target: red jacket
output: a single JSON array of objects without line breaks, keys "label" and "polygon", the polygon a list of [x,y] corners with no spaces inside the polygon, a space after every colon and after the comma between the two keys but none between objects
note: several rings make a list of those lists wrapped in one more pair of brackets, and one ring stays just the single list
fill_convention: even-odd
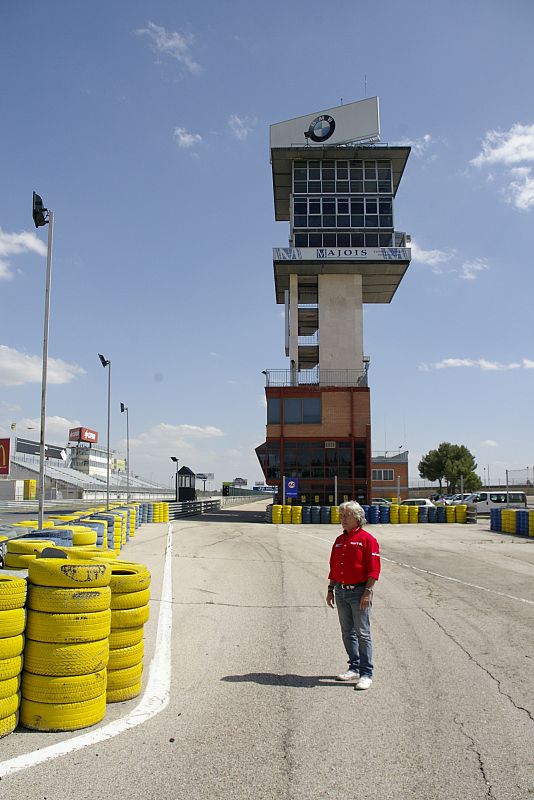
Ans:
[{"label": "red jacket", "polygon": [[381,568],[379,546],[377,540],[368,532],[362,528],[355,528],[348,532],[344,531],[335,541],[331,550],[329,580],[348,584],[365,583],[369,577],[378,580]]}]

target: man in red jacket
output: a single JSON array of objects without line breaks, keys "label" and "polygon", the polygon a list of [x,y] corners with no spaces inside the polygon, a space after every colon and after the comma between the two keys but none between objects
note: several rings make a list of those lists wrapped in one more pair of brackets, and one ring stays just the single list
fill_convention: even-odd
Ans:
[{"label": "man in red jacket", "polygon": [[380,575],[380,555],[378,541],[362,527],[366,517],[362,508],[355,500],[340,504],[339,510],[343,533],[335,540],[331,553],[328,591],[326,601],[330,607],[337,606],[343,641],[348,657],[348,670],[338,675],[336,681],[357,681],[354,689],[365,690],[371,686],[373,672],[370,618],[372,604],[373,588]]}]

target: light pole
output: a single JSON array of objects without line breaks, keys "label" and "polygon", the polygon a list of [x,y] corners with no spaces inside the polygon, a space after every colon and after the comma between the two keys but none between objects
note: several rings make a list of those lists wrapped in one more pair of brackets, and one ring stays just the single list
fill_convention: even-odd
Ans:
[{"label": "light pole", "polygon": [[175,462],[176,467],[175,478],[175,484],[176,502],[178,502],[178,458],[176,457],[171,457],[171,461]]},{"label": "light pole", "polygon": [[109,511],[110,479],[110,420],[111,398],[111,360],[105,358],[102,354],[98,354],[101,363],[103,368],[108,368],[108,395],[107,426],[107,468],[106,491],[106,510]]},{"label": "light pole", "polygon": [[45,286],[44,325],[41,398],[40,445],[38,502],[38,526],[41,530],[43,526],[45,487],[44,465],[45,457],[46,396],[48,359],[48,346],[51,280],[52,254],[53,230],[54,213],[45,208],[41,197],[33,191],[33,202],[32,215],[36,228],[49,224],[48,233],[47,262]]},{"label": "light pole", "polygon": [[130,465],[129,446],[129,419],[128,408],[121,401],[120,405],[121,413],[126,412],[126,429],[127,451],[126,466],[127,488],[127,503],[131,502],[130,501],[129,482],[129,469]]}]

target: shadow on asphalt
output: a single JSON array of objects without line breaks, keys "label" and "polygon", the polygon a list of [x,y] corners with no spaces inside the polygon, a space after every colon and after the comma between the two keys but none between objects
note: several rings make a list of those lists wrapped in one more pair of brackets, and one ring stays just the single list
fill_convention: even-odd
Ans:
[{"label": "shadow on asphalt", "polygon": [[309,676],[293,674],[259,673],[248,673],[240,675],[234,675],[224,676],[221,680],[227,682],[253,682],[262,685],[285,686],[289,687],[312,688],[320,686],[333,685],[339,686],[348,685],[354,686],[354,683],[337,681],[332,675],[324,676]]},{"label": "shadow on asphalt", "polygon": [[[191,515],[190,519],[203,522],[213,522],[220,523],[224,522],[239,523],[265,523],[265,511],[259,511],[245,510],[229,508],[214,512],[205,513],[201,515]],[[184,516],[172,521],[179,521],[183,519],[187,519],[190,517]]]}]

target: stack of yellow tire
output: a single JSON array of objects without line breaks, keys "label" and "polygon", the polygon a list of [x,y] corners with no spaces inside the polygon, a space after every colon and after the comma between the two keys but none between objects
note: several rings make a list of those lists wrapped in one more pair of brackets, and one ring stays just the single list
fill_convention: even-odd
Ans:
[{"label": "stack of yellow tire", "polygon": [[503,509],[501,513],[502,525],[501,531],[510,534],[515,534],[516,527],[515,524],[515,511],[510,509]]},{"label": "stack of yellow tire", "polygon": [[292,514],[292,507],[289,505],[284,505],[282,508],[282,520],[284,524],[290,524],[292,520],[291,516]]},{"label": "stack of yellow tire", "polygon": [[153,523],[157,523],[161,522],[161,504],[159,503],[154,503],[153,506]]},{"label": "stack of yellow tire", "polygon": [[393,524],[399,524],[399,510],[400,506],[397,504],[392,504],[390,507],[390,523]]},{"label": "stack of yellow tire", "polygon": [[54,547],[54,543],[48,540],[28,539],[11,539],[7,541],[6,549],[5,567],[11,569],[28,569],[29,564],[36,559],[37,555],[40,554],[45,547]]},{"label": "stack of yellow tire", "polygon": [[282,512],[283,506],[275,504],[273,504],[272,509],[272,524],[282,524]]},{"label": "stack of yellow tire", "polygon": [[25,604],[26,600],[26,579],[7,576],[0,576],[0,738],[9,734],[15,729],[18,723],[18,713],[20,702],[20,676],[23,661],[22,656],[24,645],[24,632],[26,620]]},{"label": "stack of yellow tire", "polygon": [[467,505],[461,504],[456,506],[456,522],[461,523],[465,523],[467,518]]},{"label": "stack of yellow tire", "polygon": [[409,506],[401,505],[399,507],[399,520],[400,524],[404,524],[408,523],[409,519]]},{"label": "stack of yellow tire", "polygon": [[128,518],[129,534],[130,538],[135,537],[135,532],[136,510],[135,506],[131,505],[128,508],[129,513]]},{"label": "stack of yellow tire", "polygon": [[411,523],[418,523],[419,513],[419,507],[417,506],[408,506],[408,522]]},{"label": "stack of yellow tire", "polygon": [[[37,520],[25,520],[17,523],[13,523],[13,527],[21,527],[29,529],[37,529],[39,526]],[[44,521],[42,527],[45,528],[53,527],[54,522],[50,521]]]},{"label": "stack of yellow tire", "polygon": [[456,522],[456,506],[450,505],[446,507],[446,522],[448,523],[452,523]]},{"label": "stack of yellow tire", "polygon": [[141,692],[144,648],[144,625],[149,618],[150,580],[150,572],[144,565],[116,562],[112,567],[110,586],[111,590],[111,625],[107,691],[107,703],[120,702],[134,698]]},{"label": "stack of yellow tire", "polygon": [[529,537],[534,537],[534,511],[530,510],[532,511],[529,511]]},{"label": "stack of yellow tire", "polygon": [[339,507],[337,506],[333,506],[331,507],[330,516],[330,523],[333,524],[337,524],[340,522],[339,511]]},{"label": "stack of yellow tire", "polygon": [[75,730],[96,724],[104,718],[106,709],[106,668],[109,655],[110,609],[111,591],[109,586],[111,575],[111,563],[57,558],[40,558],[29,565],[28,612],[21,690],[20,722],[26,728],[43,731]]},{"label": "stack of yellow tire", "polygon": [[302,524],[302,506],[298,505],[294,505],[296,506],[291,506],[291,524]]}]

